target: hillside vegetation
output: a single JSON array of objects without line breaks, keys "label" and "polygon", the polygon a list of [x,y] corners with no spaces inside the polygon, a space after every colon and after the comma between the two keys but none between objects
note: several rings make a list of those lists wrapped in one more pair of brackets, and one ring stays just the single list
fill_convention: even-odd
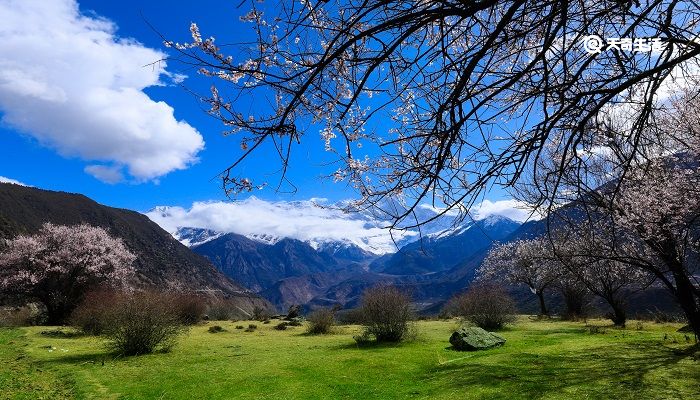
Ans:
[{"label": "hillside vegetation", "polygon": [[[248,326],[248,322],[212,322],[194,327],[170,353],[116,359],[105,352],[101,338],[40,333],[52,329],[45,327],[0,329],[0,398],[38,398],[55,399],[68,398],[131,399],[154,398],[246,398],[253,399],[406,398],[447,399],[542,398],[546,399],[609,398],[623,399],[696,398],[700,397],[700,363],[697,347],[682,333],[676,333],[679,324],[629,323],[627,329],[603,327],[608,321],[594,321],[589,324],[553,321],[533,321],[521,316],[516,325],[499,333],[508,340],[504,347],[480,352],[457,352],[449,348],[448,337],[458,324],[455,320],[417,322],[417,339],[399,345],[358,347],[351,337],[360,330],[355,326],[341,326],[331,335],[313,336],[305,334],[304,326],[276,331],[273,324],[261,324],[252,332],[236,329],[236,325]],[[210,333],[209,327],[220,325],[224,332]]]}]

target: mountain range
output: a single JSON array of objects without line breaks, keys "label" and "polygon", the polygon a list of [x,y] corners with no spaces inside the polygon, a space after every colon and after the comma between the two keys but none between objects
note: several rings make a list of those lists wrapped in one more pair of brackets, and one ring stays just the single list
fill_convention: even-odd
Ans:
[{"label": "mountain range", "polygon": [[[435,231],[429,231],[420,239],[405,245],[396,252],[382,255],[372,253],[356,245],[344,242],[323,241],[319,244],[288,238],[278,238],[273,241],[231,233],[220,233],[204,229],[182,227],[174,234],[184,243],[188,243],[194,251],[208,258],[221,272],[250,288],[283,309],[293,304],[304,304],[310,307],[337,304],[350,306],[356,303],[363,289],[379,282],[390,283],[415,288],[438,282],[451,271],[461,268],[476,254],[488,248],[495,241],[503,240],[514,232],[521,224],[504,217],[493,216],[459,225],[443,223],[435,226]],[[459,288],[422,296],[425,290],[416,290],[413,297],[426,308],[447,299]]]}]

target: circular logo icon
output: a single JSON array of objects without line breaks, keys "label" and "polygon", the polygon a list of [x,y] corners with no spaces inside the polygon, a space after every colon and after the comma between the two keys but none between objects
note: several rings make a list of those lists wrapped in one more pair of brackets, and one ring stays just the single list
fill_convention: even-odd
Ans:
[{"label": "circular logo icon", "polygon": [[601,52],[605,44],[602,38],[596,35],[590,35],[583,37],[582,41],[584,50],[590,54],[595,54]]}]

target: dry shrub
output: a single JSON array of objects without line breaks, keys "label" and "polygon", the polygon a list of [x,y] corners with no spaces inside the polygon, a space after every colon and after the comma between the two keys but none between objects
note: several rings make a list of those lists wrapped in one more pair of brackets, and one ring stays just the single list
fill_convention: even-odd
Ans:
[{"label": "dry shrub", "polygon": [[502,287],[494,285],[481,285],[472,287],[465,293],[457,296],[450,300],[446,307],[451,315],[460,317],[484,329],[489,330],[501,329],[504,325],[515,321],[517,312],[514,301]]},{"label": "dry shrub", "polygon": [[292,319],[300,317],[303,309],[301,305],[291,305],[288,309],[288,311],[286,317],[287,320],[292,320]]},{"label": "dry shrub", "polygon": [[178,336],[184,331],[178,310],[171,304],[172,296],[154,292],[136,292],[136,293],[119,296],[104,316],[104,332],[108,340],[108,347],[116,353],[127,356],[152,353],[157,350],[168,351],[175,343]]},{"label": "dry shrub", "polygon": [[24,326],[43,325],[47,320],[46,308],[40,303],[29,303],[22,306],[12,306],[0,307],[0,327],[5,326]]},{"label": "dry shrub", "polygon": [[325,308],[321,308],[314,311],[308,315],[307,319],[309,323],[307,328],[307,332],[311,334],[325,334],[330,333],[335,323],[335,313],[334,309]]},{"label": "dry shrub", "polygon": [[252,319],[255,320],[259,321],[263,321],[267,320],[271,318],[271,313],[265,308],[259,306],[255,306],[253,310]]},{"label": "dry shrub", "polygon": [[361,299],[360,312],[362,316],[362,323],[364,326],[364,336],[370,335],[374,337],[377,342],[399,342],[406,338],[410,330],[409,324],[412,319],[413,315],[409,296],[392,286],[381,285],[376,287],[365,290]]},{"label": "dry shrub", "polygon": [[87,334],[96,335],[101,335],[104,331],[106,322],[105,318],[117,302],[120,297],[125,296],[114,290],[106,289],[99,289],[88,293],[83,300],[73,312],[70,318],[70,324],[80,330]]},{"label": "dry shrub", "polygon": [[218,320],[220,321],[232,319],[237,317],[238,313],[240,313],[233,302],[231,300],[219,298],[216,298],[209,302],[206,312],[210,320]]},{"label": "dry shrub", "polygon": [[192,294],[169,293],[168,296],[173,308],[175,311],[181,323],[185,325],[194,325],[201,321],[206,312],[206,303],[202,297]]},{"label": "dry shrub", "polygon": [[277,330],[286,330],[288,327],[288,323],[286,322],[282,322],[278,324],[274,327]]},{"label": "dry shrub", "polygon": [[339,310],[336,314],[336,320],[341,324],[351,325],[352,324],[362,324],[363,320],[361,310],[358,308],[349,309]]}]

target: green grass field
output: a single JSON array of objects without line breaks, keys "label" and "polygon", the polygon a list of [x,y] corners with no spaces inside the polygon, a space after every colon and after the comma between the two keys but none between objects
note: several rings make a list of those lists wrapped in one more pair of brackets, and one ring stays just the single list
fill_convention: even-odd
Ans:
[{"label": "green grass field", "polygon": [[[700,399],[700,362],[697,348],[676,330],[680,325],[645,323],[641,330],[634,321],[625,330],[606,328],[604,333],[593,334],[581,323],[546,321],[536,322],[522,317],[517,324],[501,333],[508,340],[503,348],[471,353],[456,352],[449,348],[448,338],[457,325],[454,321],[417,322],[417,338],[411,342],[388,346],[357,347],[352,338],[359,328],[351,326],[338,327],[335,335],[305,336],[303,326],[281,331],[273,330],[274,324],[259,324],[255,333],[233,329],[240,323],[214,322],[193,327],[170,353],[118,359],[105,352],[102,339],[85,336],[52,337],[40,334],[46,327],[0,328],[0,398],[37,399],[84,398],[111,399],[357,399],[361,398],[498,399],[534,398],[551,399]],[[208,333],[208,326],[221,325],[228,331],[216,334]],[[593,321],[602,326],[605,321]]]}]

